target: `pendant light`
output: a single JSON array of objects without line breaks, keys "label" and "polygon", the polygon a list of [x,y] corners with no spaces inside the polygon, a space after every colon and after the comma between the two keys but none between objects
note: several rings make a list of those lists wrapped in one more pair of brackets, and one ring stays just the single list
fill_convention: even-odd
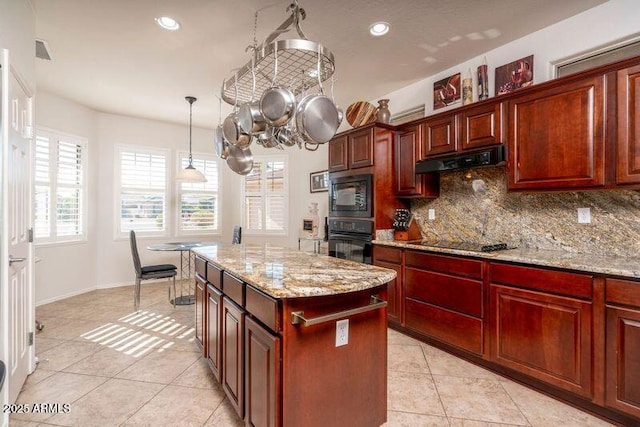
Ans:
[{"label": "pendant light", "polygon": [[193,103],[198,99],[191,96],[184,97],[190,105],[189,139],[189,163],[187,167],[178,172],[176,176],[176,181],[189,182],[206,182],[207,180],[204,175],[193,166],[192,161],[192,107]]}]

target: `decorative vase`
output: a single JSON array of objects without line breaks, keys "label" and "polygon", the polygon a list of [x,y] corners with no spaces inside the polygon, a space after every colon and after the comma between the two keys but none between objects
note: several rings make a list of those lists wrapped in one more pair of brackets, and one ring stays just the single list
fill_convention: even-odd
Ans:
[{"label": "decorative vase", "polygon": [[471,70],[469,70],[468,77],[463,79],[462,86],[462,105],[467,105],[473,103],[473,85],[472,81]]},{"label": "decorative vase", "polygon": [[386,123],[387,125],[390,121],[391,114],[389,109],[388,107],[389,99],[380,99],[379,101],[378,99],[379,106],[377,110],[377,114],[376,121],[382,123]]}]

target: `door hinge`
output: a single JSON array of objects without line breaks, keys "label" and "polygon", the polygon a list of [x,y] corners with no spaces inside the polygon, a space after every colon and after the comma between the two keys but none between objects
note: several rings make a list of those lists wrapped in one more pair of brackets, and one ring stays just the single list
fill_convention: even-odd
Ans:
[{"label": "door hinge", "polygon": [[34,233],[33,228],[29,228],[28,233],[28,240],[30,243],[34,241]]},{"label": "door hinge", "polygon": [[28,337],[28,345],[31,346],[34,344],[34,332],[29,332]]}]

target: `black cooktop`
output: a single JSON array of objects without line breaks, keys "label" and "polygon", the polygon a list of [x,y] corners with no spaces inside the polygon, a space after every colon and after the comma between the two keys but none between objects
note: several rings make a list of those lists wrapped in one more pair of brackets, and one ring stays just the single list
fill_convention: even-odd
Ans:
[{"label": "black cooktop", "polygon": [[419,245],[432,247],[453,249],[477,252],[490,252],[503,250],[510,249],[506,243],[488,243],[466,242],[444,241],[440,241],[436,242],[425,242],[419,243]]}]

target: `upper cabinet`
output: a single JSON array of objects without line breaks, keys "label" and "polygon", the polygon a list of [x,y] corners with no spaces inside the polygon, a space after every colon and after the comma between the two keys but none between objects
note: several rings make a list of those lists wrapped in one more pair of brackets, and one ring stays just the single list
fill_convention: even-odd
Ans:
[{"label": "upper cabinet", "polygon": [[395,195],[402,198],[413,197],[438,197],[439,193],[439,188],[438,177],[436,173],[426,174],[415,174],[415,167],[416,163],[421,157],[423,136],[422,135],[423,126],[419,125],[415,125],[398,132],[396,136],[394,151],[394,171]]},{"label": "upper cabinet", "polygon": [[428,120],[422,125],[423,129],[424,137],[422,141],[421,160],[432,156],[456,152],[457,148],[456,115],[447,115]]},{"label": "upper cabinet", "polygon": [[461,150],[468,150],[497,144],[502,142],[502,119],[501,109],[502,105],[499,101],[480,105],[461,111],[459,115],[459,124],[460,146]]},{"label": "upper cabinet", "polygon": [[520,96],[516,96],[507,101],[509,134],[508,139],[508,190],[529,190],[580,189],[600,187],[605,185],[604,164],[605,120],[604,99],[604,77],[600,75],[563,84],[555,85],[543,90],[531,90]]},{"label": "upper cabinet", "polygon": [[329,172],[335,172],[372,166],[374,161],[374,152],[373,154],[374,145],[373,141],[374,137],[374,128],[369,126],[368,127],[344,134],[339,135],[330,142],[329,149]]},{"label": "upper cabinet", "polygon": [[640,65],[617,71],[617,110],[618,114],[617,123],[617,169],[616,184],[640,184],[640,178]]}]

